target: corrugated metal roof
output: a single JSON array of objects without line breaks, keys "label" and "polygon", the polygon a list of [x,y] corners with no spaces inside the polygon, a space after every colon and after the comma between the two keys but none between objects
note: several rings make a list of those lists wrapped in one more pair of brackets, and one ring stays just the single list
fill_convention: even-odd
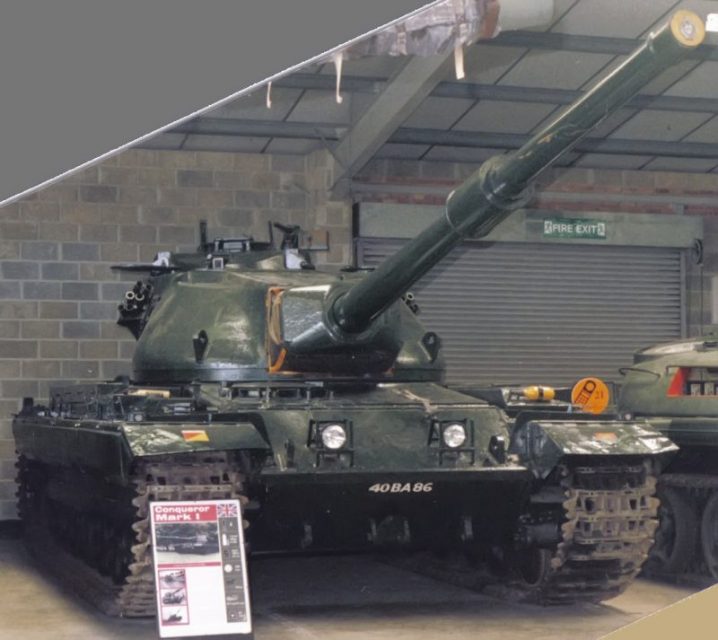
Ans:
[{"label": "corrugated metal roof", "polygon": [[[466,79],[457,82],[450,63],[428,94],[393,128],[404,133],[393,140],[391,130],[377,146],[376,157],[421,158],[448,161],[478,161],[497,152],[496,138],[492,147],[456,145],[456,132],[482,132],[511,135],[531,133],[566,104],[559,91],[584,89],[598,76],[623,58],[649,30],[683,4],[676,0],[555,0],[556,11],[551,25],[524,32],[506,32],[495,39],[471,46],[465,53]],[[333,148],[407,63],[405,59],[380,56],[344,62],[340,105],[335,98],[334,64],[314,65],[276,82],[272,88],[272,108],[267,109],[265,88],[197,118],[204,126],[194,134],[187,126],[181,133],[167,133],[145,144],[154,148],[228,150],[304,154],[321,147]],[[594,135],[617,141],[609,153],[575,153],[567,162],[583,167],[665,169],[694,172],[714,172],[718,167],[718,60],[715,37],[704,49],[713,59],[704,60],[695,57],[664,73],[641,92],[647,98],[636,108],[625,108],[607,120]],[[691,157],[690,144],[652,151],[649,156],[640,142],[655,141],[716,144],[716,160],[704,153]],[[704,14],[716,10],[714,1],[696,0],[690,8]],[[651,108],[650,95],[675,98],[673,102]],[[412,139],[407,130],[431,130],[432,138]],[[514,90],[509,99],[502,99],[498,92],[487,92],[486,88]],[[700,110],[690,112],[690,99],[705,99]],[[212,118],[222,118],[226,126],[214,130],[211,125]],[[269,126],[253,133],[251,124],[261,122]],[[295,123],[317,124],[301,130],[290,128]],[[327,135],[318,125],[332,126],[336,135]],[[514,139],[507,138],[503,148],[510,149]],[[531,100],[540,91],[541,99]]]}]

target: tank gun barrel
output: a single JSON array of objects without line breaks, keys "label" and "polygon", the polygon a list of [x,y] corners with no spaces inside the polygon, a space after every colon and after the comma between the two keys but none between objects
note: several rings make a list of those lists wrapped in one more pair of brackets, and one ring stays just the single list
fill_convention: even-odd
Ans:
[{"label": "tank gun barrel", "polygon": [[668,67],[676,63],[702,42],[705,34],[703,21],[694,13],[680,9],[664,26],[655,31],[618,67],[589,90],[563,113],[536,134],[519,149],[509,154],[489,159],[447,198],[445,214],[335,301],[329,310],[329,318],[343,331],[351,334],[363,331],[401,295],[464,239],[484,237],[524,201],[523,195],[531,181],[595,127],[624,104],[650,81]]}]

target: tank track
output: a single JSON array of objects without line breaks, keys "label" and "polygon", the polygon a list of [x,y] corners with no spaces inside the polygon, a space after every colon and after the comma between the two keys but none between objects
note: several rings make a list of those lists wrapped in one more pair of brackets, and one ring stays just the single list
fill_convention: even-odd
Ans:
[{"label": "tank track", "polygon": [[[128,497],[131,503],[128,510],[134,512],[133,519],[114,522],[110,526],[98,527],[87,514],[75,513],[65,506],[57,510],[48,500],[40,501],[26,462],[22,457],[18,464],[18,504],[30,549],[40,562],[81,597],[109,615],[128,617],[152,617],[156,615],[156,601],[152,564],[149,501],[238,499],[245,505],[247,500],[242,491],[244,478],[225,452],[207,454],[187,454],[153,458],[138,462],[132,473],[132,490]],[[100,549],[110,549],[113,557],[101,558]],[[61,522],[56,521],[59,513],[66,513]],[[89,524],[90,530],[82,530]]]},{"label": "tank track", "polygon": [[643,465],[602,467],[580,466],[564,470],[565,476],[560,483],[565,498],[562,502],[563,520],[561,527],[561,540],[555,549],[538,551],[535,555],[535,574],[529,579],[523,574],[520,580],[508,584],[522,592],[522,600],[545,604],[564,604],[580,602],[600,602],[617,596],[627,588],[638,574],[648,555],[658,523],[656,518],[659,501],[655,498],[656,478],[647,473]]},{"label": "tank track", "polygon": [[[718,476],[705,473],[666,473],[661,475],[658,482],[659,492],[671,491],[673,500],[679,500],[681,505],[671,505],[670,501],[664,501],[665,507],[669,512],[660,523],[656,536],[656,546],[651,554],[644,570],[644,574],[649,577],[671,582],[706,588],[718,582],[718,568],[715,555],[713,559],[713,571],[709,566],[705,556],[704,539],[706,523],[704,513],[709,502],[718,495]],[[666,524],[678,517],[681,522]],[[661,557],[667,550],[670,557]],[[715,539],[712,551],[715,553]],[[679,507],[679,513],[673,512]]]},{"label": "tank track", "polygon": [[[516,568],[498,584],[495,579],[489,582],[489,592],[499,597],[545,604],[561,604],[602,601],[619,595],[639,572],[653,542],[658,501],[654,496],[656,481],[642,465],[563,468],[563,478],[536,494],[532,511],[524,520],[525,524],[551,521],[560,523],[561,540],[552,549],[536,549],[529,566],[518,572]],[[75,545],[69,545],[74,555],[62,550],[48,533],[53,527],[63,531],[67,524],[50,519],[55,514],[37,506],[33,486],[21,460],[19,498],[20,512],[28,530],[32,548],[43,563],[66,582],[72,576],[72,589],[108,614],[129,617],[155,616],[156,606],[150,546],[149,501],[163,500],[238,499],[247,504],[242,488],[244,477],[225,453],[207,455],[174,456],[143,461],[134,470],[131,502],[134,518],[116,527],[114,535],[100,541],[103,547],[115,550],[115,577],[123,576],[118,585],[75,556],[85,556],[91,542],[77,532],[81,516],[70,516]],[[428,558],[415,555],[408,562],[392,561],[402,567],[470,588],[484,588],[488,583],[463,561],[453,566],[445,559]]]},{"label": "tank track", "polygon": [[498,559],[492,558],[493,574],[480,565],[469,563],[465,555],[456,554],[450,557],[423,554],[387,560],[392,564],[436,579],[483,592],[499,599],[546,605],[569,604],[583,602],[597,603],[617,596],[630,585],[647,557],[657,525],[658,500],[654,497],[656,480],[642,465],[631,466],[579,467],[563,469],[563,477],[534,496],[531,513],[522,518],[524,525],[539,523],[560,523],[560,541],[551,548],[530,548],[523,552],[495,549]]}]

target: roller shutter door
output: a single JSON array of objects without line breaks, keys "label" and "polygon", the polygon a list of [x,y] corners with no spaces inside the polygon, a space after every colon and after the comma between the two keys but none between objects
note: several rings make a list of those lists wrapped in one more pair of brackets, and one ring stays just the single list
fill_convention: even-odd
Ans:
[{"label": "roller shutter door", "polygon": [[[633,351],[642,346],[682,336],[683,285],[681,251],[676,249],[611,246],[509,243],[486,244],[465,243],[411,289],[418,298],[423,324],[440,335],[448,367],[448,383],[537,383],[564,385],[588,374],[619,382],[618,368],[631,364]],[[359,241],[359,264],[374,267],[406,241],[401,240],[366,238]]]}]

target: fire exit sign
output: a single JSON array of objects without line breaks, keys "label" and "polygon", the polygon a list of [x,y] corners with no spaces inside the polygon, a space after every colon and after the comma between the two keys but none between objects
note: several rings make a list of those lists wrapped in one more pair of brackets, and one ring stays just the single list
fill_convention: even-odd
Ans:
[{"label": "fire exit sign", "polygon": [[548,238],[563,238],[586,239],[605,240],[607,236],[607,226],[606,222],[587,219],[553,218],[545,218],[543,221],[543,237]]}]

